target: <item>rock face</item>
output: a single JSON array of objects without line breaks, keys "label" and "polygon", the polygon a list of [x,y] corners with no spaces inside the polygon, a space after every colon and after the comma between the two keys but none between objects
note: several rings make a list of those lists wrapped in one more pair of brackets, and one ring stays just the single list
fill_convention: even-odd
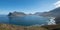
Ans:
[{"label": "rock face", "polygon": [[60,16],[59,16],[55,18],[56,24],[60,24]]},{"label": "rock face", "polygon": [[16,11],[12,13],[11,12],[7,15],[13,17],[20,16],[25,16],[26,14],[22,12],[16,12]]}]

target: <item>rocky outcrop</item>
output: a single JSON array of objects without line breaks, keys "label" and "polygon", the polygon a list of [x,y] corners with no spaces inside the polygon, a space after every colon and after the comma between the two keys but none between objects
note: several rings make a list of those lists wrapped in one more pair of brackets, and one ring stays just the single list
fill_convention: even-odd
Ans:
[{"label": "rocky outcrop", "polygon": [[60,17],[59,16],[55,18],[56,24],[60,24]]},{"label": "rocky outcrop", "polygon": [[21,16],[25,16],[26,14],[22,12],[16,12],[16,11],[12,13],[11,12],[7,15],[11,17]]}]

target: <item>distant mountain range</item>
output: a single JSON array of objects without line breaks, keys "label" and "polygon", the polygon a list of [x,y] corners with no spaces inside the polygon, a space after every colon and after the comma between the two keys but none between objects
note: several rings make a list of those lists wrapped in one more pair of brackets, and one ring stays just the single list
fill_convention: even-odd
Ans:
[{"label": "distant mountain range", "polygon": [[53,17],[60,16],[60,7],[57,8],[52,10],[48,12],[38,13],[34,13],[39,15],[42,16],[47,16],[51,17],[49,16]]},{"label": "distant mountain range", "polygon": [[22,12],[16,12],[16,11],[12,13],[10,11],[8,15],[8,16],[12,17],[21,16],[25,16],[26,14]]},{"label": "distant mountain range", "polygon": [[41,12],[37,12],[33,15],[41,15],[43,13]]},{"label": "distant mountain range", "polygon": [[[60,16],[60,7],[56,8],[48,12],[37,12],[34,14],[28,14],[31,15],[35,15],[42,16],[53,17]],[[23,12],[16,12],[16,11],[12,13],[11,12],[7,15],[10,16],[21,16],[28,15]]]},{"label": "distant mountain range", "polygon": [[60,7],[57,7],[59,8],[54,9],[51,11],[50,12],[51,14],[49,15],[56,16],[60,16]]}]

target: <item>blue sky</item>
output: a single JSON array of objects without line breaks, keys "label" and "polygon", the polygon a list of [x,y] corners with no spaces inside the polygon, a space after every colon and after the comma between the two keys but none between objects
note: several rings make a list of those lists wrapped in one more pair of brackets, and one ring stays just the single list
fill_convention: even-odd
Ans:
[{"label": "blue sky", "polygon": [[20,12],[24,12],[28,14],[28,13],[32,13],[39,12],[49,11],[55,8],[57,6],[54,6],[54,2],[55,3],[58,1],[60,1],[60,0],[4,0],[0,0],[0,14],[8,14],[10,12],[16,11]]}]

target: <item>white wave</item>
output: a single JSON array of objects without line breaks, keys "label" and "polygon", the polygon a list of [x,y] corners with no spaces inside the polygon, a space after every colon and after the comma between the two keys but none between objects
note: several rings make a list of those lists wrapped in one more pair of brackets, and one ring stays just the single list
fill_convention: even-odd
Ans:
[{"label": "white wave", "polygon": [[54,19],[56,18],[50,18],[50,21],[48,21],[48,25],[55,25],[56,24]]}]

